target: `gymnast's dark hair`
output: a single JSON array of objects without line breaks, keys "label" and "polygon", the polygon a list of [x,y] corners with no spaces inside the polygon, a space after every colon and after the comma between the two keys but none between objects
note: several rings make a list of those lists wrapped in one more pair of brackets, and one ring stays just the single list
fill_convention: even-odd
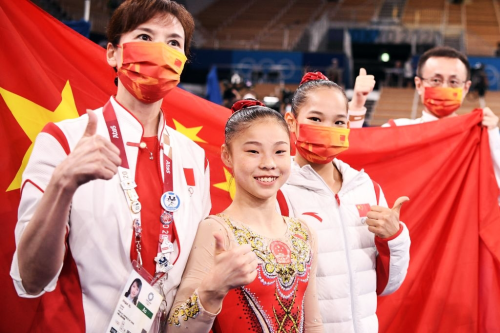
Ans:
[{"label": "gymnast's dark hair", "polygon": [[289,131],[288,126],[282,115],[278,112],[272,109],[267,107],[261,102],[255,99],[244,99],[234,103],[231,109],[233,113],[228,120],[225,127],[225,144],[228,145],[231,141],[237,132],[247,128],[256,121],[266,119],[275,119],[277,123],[281,125],[289,136]]},{"label": "gymnast's dark hair", "polygon": [[311,91],[323,87],[332,88],[338,90],[344,96],[346,108],[346,113],[348,109],[348,100],[346,95],[343,89],[338,85],[332,81],[329,80],[325,75],[320,72],[308,72],[303,76],[302,80],[299,85],[293,96],[292,101],[292,114],[297,118],[297,111],[301,106],[307,99],[307,94]]}]

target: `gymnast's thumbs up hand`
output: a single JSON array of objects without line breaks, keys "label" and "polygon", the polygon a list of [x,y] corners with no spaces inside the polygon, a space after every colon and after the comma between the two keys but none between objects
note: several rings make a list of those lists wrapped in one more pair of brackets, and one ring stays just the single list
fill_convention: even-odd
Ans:
[{"label": "gymnast's thumbs up hand", "polygon": [[54,171],[54,176],[58,177],[62,185],[67,189],[74,192],[80,186],[92,180],[99,179],[110,180],[117,172],[118,168],[121,164],[120,151],[110,140],[97,134],[98,119],[96,114],[92,111],[88,111],[88,123],[82,137],[75,147],[64,161],[59,164]]},{"label": "gymnast's thumbs up hand", "polygon": [[223,298],[232,289],[241,287],[250,283],[256,278],[257,274],[258,260],[249,244],[240,245],[232,242],[232,246],[228,246],[225,242],[224,238],[221,234],[217,232],[213,234],[215,244],[214,255],[214,265],[209,273],[203,280],[198,290],[201,302],[208,311],[215,313],[221,307]]},{"label": "gymnast's thumbs up hand", "polygon": [[373,74],[369,76],[364,68],[360,68],[359,74],[356,78],[353,96],[351,102],[349,102],[349,110],[354,111],[360,111],[364,109],[364,106],[370,92],[373,91],[376,82]]},{"label": "gymnast's thumbs up hand", "polygon": [[368,230],[373,233],[377,236],[381,238],[388,238],[393,236],[399,231],[400,227],[399,221],[400,213],[401,208],[404,202],[409,201],[409,197],[404,196],[397,199],[392,209],[386,207],[380,206],[370,206],[371,210],[367,214],[367,218],[366,223],[368,226]]}]

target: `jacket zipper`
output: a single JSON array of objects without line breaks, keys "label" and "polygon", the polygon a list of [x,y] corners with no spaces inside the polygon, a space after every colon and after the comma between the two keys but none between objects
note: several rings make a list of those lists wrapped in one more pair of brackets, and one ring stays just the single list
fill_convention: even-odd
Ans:
[{"label": "jacket zipper", "polygon": [[348,243],[348,241],[344,224],[342,222],[342,217],[340,211],[340,199],[339,195],[335,193],[331,190],[323,179],[313,170],[314,174],[315,174],[334,197],[338,205],[338,213],[337,213],[341,226],[346,247],[345,250],[348,267],[348,273],[350,285],[351,304],[352,318],[354,333],[358,332],[355,315],[354,295],[353,284],[352,271],[350,259],[350,249]]}]

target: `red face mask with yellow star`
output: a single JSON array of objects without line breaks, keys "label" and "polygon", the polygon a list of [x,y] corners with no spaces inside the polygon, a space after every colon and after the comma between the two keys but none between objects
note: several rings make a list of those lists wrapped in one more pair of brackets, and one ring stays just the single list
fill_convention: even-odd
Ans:
[{"label": "red face mask with yellow star", "polygon": [[121,67],[118,70],[118,77],[120,81],[124,86],[135,98],[144,103],[153,103],[161,99],[172,89],[178,85],[183,68],[187,58],[183,53],[161,42],[130,42],[118,46],[123,48],[123,59]]},{"label": "red face mask with yellow star", "polygon": [[424,98],[423,103],[427,109],[429,111],[437,117],[442,118],[450,115],[460,107],[462,99],[463,90],[462,88],[440,87],[425,87]]}]

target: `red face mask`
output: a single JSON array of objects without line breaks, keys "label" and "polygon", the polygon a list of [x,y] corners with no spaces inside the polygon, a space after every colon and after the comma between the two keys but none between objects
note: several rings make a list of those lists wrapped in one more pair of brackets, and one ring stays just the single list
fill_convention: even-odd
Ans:
[{"label": "red face mask", "polygon": [[135,98],[144,103],[153,103],[161,99],[172,89],[178,85],[183,68],[187,58],[183,53],[161,42],[156,43],[144,42],[130,42],[122,45],[123,51],[123,61],[121,66],[118,70],[118,77],[120,81],[124,86]]},{"label": "red face mask", "polygon": [[306,124],[299,124],[299,135],[298,139],[293,131],[291,134],[291,141],[294,142],[297,150],[301,156],[311,163],[324,164],[330,163],[337,155],[349,148],[349,143],[348,138],[350,130],[349,128],[326,127],[322,126]]},{"label": "red face mask", "polygon": [[424,98],[423,103],[427,109],[429,111],[437,117],[440,118],[448,116],[458,109],[462,102],[462,96],[463,90],[462,88],[440,87],[425,87]]}]

